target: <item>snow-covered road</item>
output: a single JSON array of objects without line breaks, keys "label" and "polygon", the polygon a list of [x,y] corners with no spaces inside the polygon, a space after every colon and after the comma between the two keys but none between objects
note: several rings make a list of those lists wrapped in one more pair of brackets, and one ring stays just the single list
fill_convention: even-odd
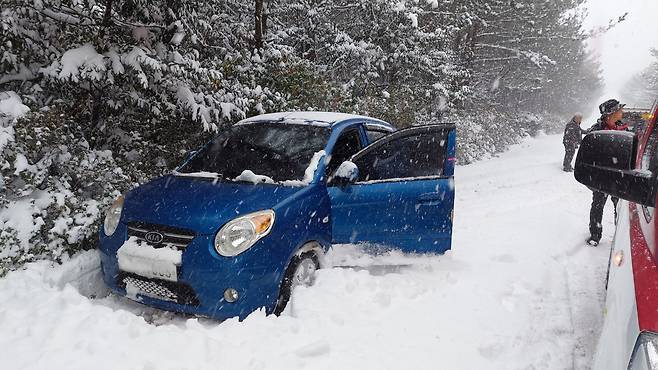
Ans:
[{"label": "snow-covered road", "polygon": [[92,251],[53,269],[44,261],[0,279],[0,369],[427,369],[588,369],[601,323],[605,271],[613,231],[611,203],[606,208],[603,243],[597,248],[584,246],[591,193],[560,169],[562,150],[561,137],[545,136],[528,140],[496,158],[457,168],[455,222],[453,251],[443,256],[407,256],[396,253],[369,255],[353,245],[336,248],[326,258],[336,267],[320,270],[314,287],[298,289],[286,314],[278,318],[257,312],[242,322],[231,320],[221,323],[205,319],[186,318],[154,310],[114,296],[92,299],[87,296],[104,295],[94,267],[98,260]]}]

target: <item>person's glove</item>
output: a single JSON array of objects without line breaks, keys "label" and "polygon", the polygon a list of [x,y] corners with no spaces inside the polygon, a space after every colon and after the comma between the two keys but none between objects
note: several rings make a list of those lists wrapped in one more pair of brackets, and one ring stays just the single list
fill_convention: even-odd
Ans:
[{"label": "person's glove", "polygon": [[615,123],[616,129],[622,131],[630,131],[629,125],[620,120],[616,122]]}]

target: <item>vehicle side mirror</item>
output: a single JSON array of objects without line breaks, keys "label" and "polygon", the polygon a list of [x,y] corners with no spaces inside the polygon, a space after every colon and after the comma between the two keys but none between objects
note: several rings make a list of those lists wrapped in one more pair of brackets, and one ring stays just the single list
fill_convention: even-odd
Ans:
[{"label": "vehicle side mirror", "polygon": [[334,185],[342,187],[355,183],[358,179],[359,175],[359,171],[357,166],[353,162],[349,161],[344,161],[338,168],[335,172],[330,182]]},{"label": "vehicle side mirror", "polygon": [[585,136],[578,152],[575,168],[575,177],[577,181],[592,189],[623,199],[650,207],[655,206],[655,198],[656,194],[655,183],[656,178],[649,170],[635,170],[635,162],[638,141],[636,136],[630,132],[616,131],[595,131]]}]

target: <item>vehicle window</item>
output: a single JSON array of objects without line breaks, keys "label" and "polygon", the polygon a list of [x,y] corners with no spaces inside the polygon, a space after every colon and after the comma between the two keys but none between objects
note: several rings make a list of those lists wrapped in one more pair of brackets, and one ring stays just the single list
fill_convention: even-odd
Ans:
[{"label": "vehicle window", "polygon": [[388,131],[368,128],[367,127],[366,132],[368,139],[368,141],[371,143],[389,134],[390,132]]},{"label": "vehicle window", "polygon": [[366,181],[433,176],[441,176],[446,158],[447,140],[447,132],[441,135],[411,135],[406,137],[394,139],[375,148],[371,151],[365,153],[354,161],[359,169],[359,181]]},{"label": "vehicle window", "polygon": [[[658,170],[658,156],[656,152],[658,149],[658,130],[654,127],[647,141],[646,146],[642,154],[640,166],[641,169],[650,171],[654,173]],[[644,205],[642,207],[643,214],[646,222],[651,222],[653,217],[654,213],[653,207],[650,208]]]},{"label": "vehicle window", "polygon": [[343,132],[337,141],[332,151],[330,161],[327,167],[327,174],[333,174],[343,161],[347,160],[359,151],[362,147],[359,132],[357,129],[350,129],[349,131]]},{"label": "vehicle window", "polygon": [[251,170],[256,174],[270,177],[275,181],[280,181],[302,179],[313,155],[325,147],[331,130],[327,127],[272,122],[237,125],[227,129],[216,137],[184,166],[178,170],[183,173],[210,172],[219,174],[220,179],[233,179],[237,177],[245,170]]},{"label": "vehicle window", "polygon": [[658,155],[656,155],[656,152],[658,140],[658,130],[654,127],[647,141],[646,146],[642,155],[640,167],[644,170],[648,170],[654,173],[658,168]]},{"label": "vehicle window", "polygon": [[638,135],[642,135],[644,130],[646,126],[646,122],[643,117],[641,112],[633,111],[629,111],[631,112],[625,111],[623,115],[622,121],[627,124],[631,127],[632,131]]}]

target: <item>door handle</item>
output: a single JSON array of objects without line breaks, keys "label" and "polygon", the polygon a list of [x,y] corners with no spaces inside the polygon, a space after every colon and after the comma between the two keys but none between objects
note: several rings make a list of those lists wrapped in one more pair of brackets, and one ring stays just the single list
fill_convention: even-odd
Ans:
[{"label": "door handle", "polygon": [[417,203],[424,204],[437,204],[441,201],[442,201],[444,197],[443,194],[439,193],[426,193],[418,196],[417,201]]}]

